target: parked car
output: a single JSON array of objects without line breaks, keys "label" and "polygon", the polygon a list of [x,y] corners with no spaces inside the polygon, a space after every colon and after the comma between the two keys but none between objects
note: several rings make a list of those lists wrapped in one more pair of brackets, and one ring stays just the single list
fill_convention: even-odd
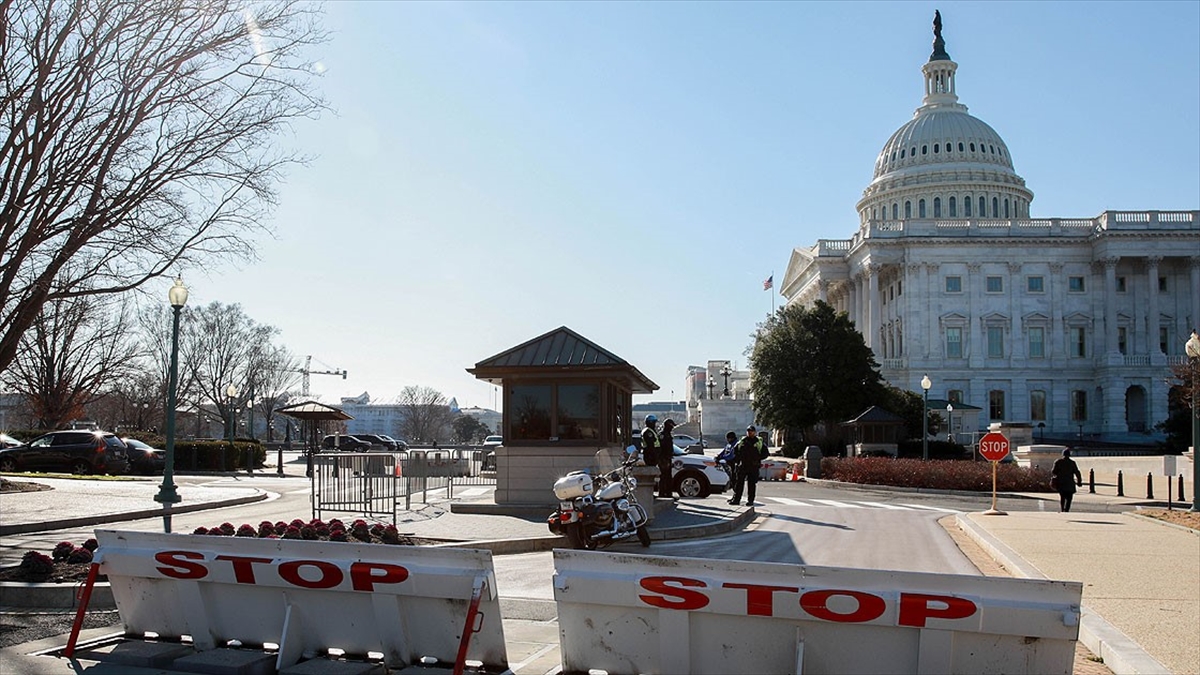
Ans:
[{"label": "parked car", "polygon": [[22,445],[22,442],[13,437],[3,433],[0,433],[0,448],[7,448]]},{"label": "parked car", "polygon": [[408,451],[408,445],[406,441],[398,439],[393,438],[389,436],[380,434],[379,437],[387,441],[391,441],[396,445],[395,450],[400,451]]},{"label": "parked car", "polygon": [[130,473],[154,474],[163,472],[165,465],[166,454],[165,450],[155,448],[139,440],[132,438],[121,438],[122,442],[127,446],[128,469]]},{"label": "parked car", "polygon": [[490,435],[485,438],[483,445],[483,457],[481,469],[485,471],[496,471],[496,460],[495,449],[503,444],[503,437],[499,435]]},{"label": "parked car", "polygon": [[[321,445],[321,449],[325,451],[330,451],[336,449],[341,451],[360,452],[368,452],[371,448],[371,443],[365,440],[361,440],[355,436],[342,434],[343,435],[328,435],[323,438]],[[335,438],[338,444],[335,447]]]},{"label": "parked car", "polygon": [[390,438],[380,435],[356,433],[354,437],[367,442],[373,446],[380,446],[374,449],[392,452],[398,449],[396,442]]},{"label": "parked car", "polygon": [[[704,498],[714,493],[720,493],[729,488],[729,474],[720,468],[715,458],[702,454],[693,454],[675,445],[672,466],[673,491],[678,493],[682,498]],[[641,435],[635,435],[631,440],[631,445],[641,449]]]},{"label": "parked car", "polygon": [[707,443],[690,435],[682,434],[673,434],[672,438],[674,445],[694,453],[703,451],[703,448],[707,447]]},{"label": "parked car", "polygon": [[79,474],[103,473],[116,474],[125,473],[127,468],[127,448],[115,434],[88,430],[64,430],[46,433],[25,444],[0,450],[0,471],[28,471],[32,470],[67,471]]}]

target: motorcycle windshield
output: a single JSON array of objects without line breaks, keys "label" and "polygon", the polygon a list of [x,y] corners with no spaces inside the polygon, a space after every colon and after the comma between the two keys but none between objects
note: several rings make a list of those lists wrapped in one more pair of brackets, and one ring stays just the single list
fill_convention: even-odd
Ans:
[{"label": "motorcycle windshield", "polygon": [[624,461],[630,456],[628,452],[629,448],[623,450],[615,448],[600,449],[596,454],[595,465],[599,475],[605,475],[622,467]]}]

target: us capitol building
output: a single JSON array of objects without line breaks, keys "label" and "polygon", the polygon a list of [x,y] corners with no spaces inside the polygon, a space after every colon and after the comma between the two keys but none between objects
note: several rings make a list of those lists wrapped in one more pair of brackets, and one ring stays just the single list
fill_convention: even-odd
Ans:
[{"label": "us capitol building", "polygon": [[979,408],[978,422],[1028,423],[1045,435],[1085,435],[1119,441],[1141,436],[1167,417],[1171,365],[1185,361],[1184,345],[1192,329],[1200,324],[1200,211],[1106,211],[1093,218],[1031,218],[1032,192],[1017,173],[1004,140],[985,122],[969,114],[956,95],[956,63],[951,60],[942,37],[940,15],[935,15],[933,53],[923,66],[924,98],[915,115],[887,140],[875,163],[874,176],[857,205],[859,226],[849,239],[821,239],[811,247],[794,248],[780,290],[789,305],[810,306],[820,300],[849,315],[880,362],[882,375],[892,385],[920,393],[924,374],[932,381],[929,397]]}]

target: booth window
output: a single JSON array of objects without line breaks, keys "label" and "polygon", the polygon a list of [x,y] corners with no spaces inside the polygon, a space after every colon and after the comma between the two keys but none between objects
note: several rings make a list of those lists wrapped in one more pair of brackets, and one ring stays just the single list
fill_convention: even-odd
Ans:
[{"label": "booth window", "polygon": [[511,386],[509,394],[513,410],[509,421],[512,440],[533,441],[564,440],[595,440],[600,438],[600,385],[594,384],[521,384]]}]

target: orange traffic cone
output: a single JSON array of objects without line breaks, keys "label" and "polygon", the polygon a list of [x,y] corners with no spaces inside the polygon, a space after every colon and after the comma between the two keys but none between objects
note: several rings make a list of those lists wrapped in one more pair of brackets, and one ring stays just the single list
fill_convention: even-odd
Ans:
[{"label": "orange traffic cone", "polygon": [[797,463],[793,463],[791,469],[789,477],[789,481],[796,482],[800,480],[800,476]]},{"label": "orange traffic cone", "polygon": [[400,463],[396,463],[394,467],[394,477],[402,477],[402,466]]}]

